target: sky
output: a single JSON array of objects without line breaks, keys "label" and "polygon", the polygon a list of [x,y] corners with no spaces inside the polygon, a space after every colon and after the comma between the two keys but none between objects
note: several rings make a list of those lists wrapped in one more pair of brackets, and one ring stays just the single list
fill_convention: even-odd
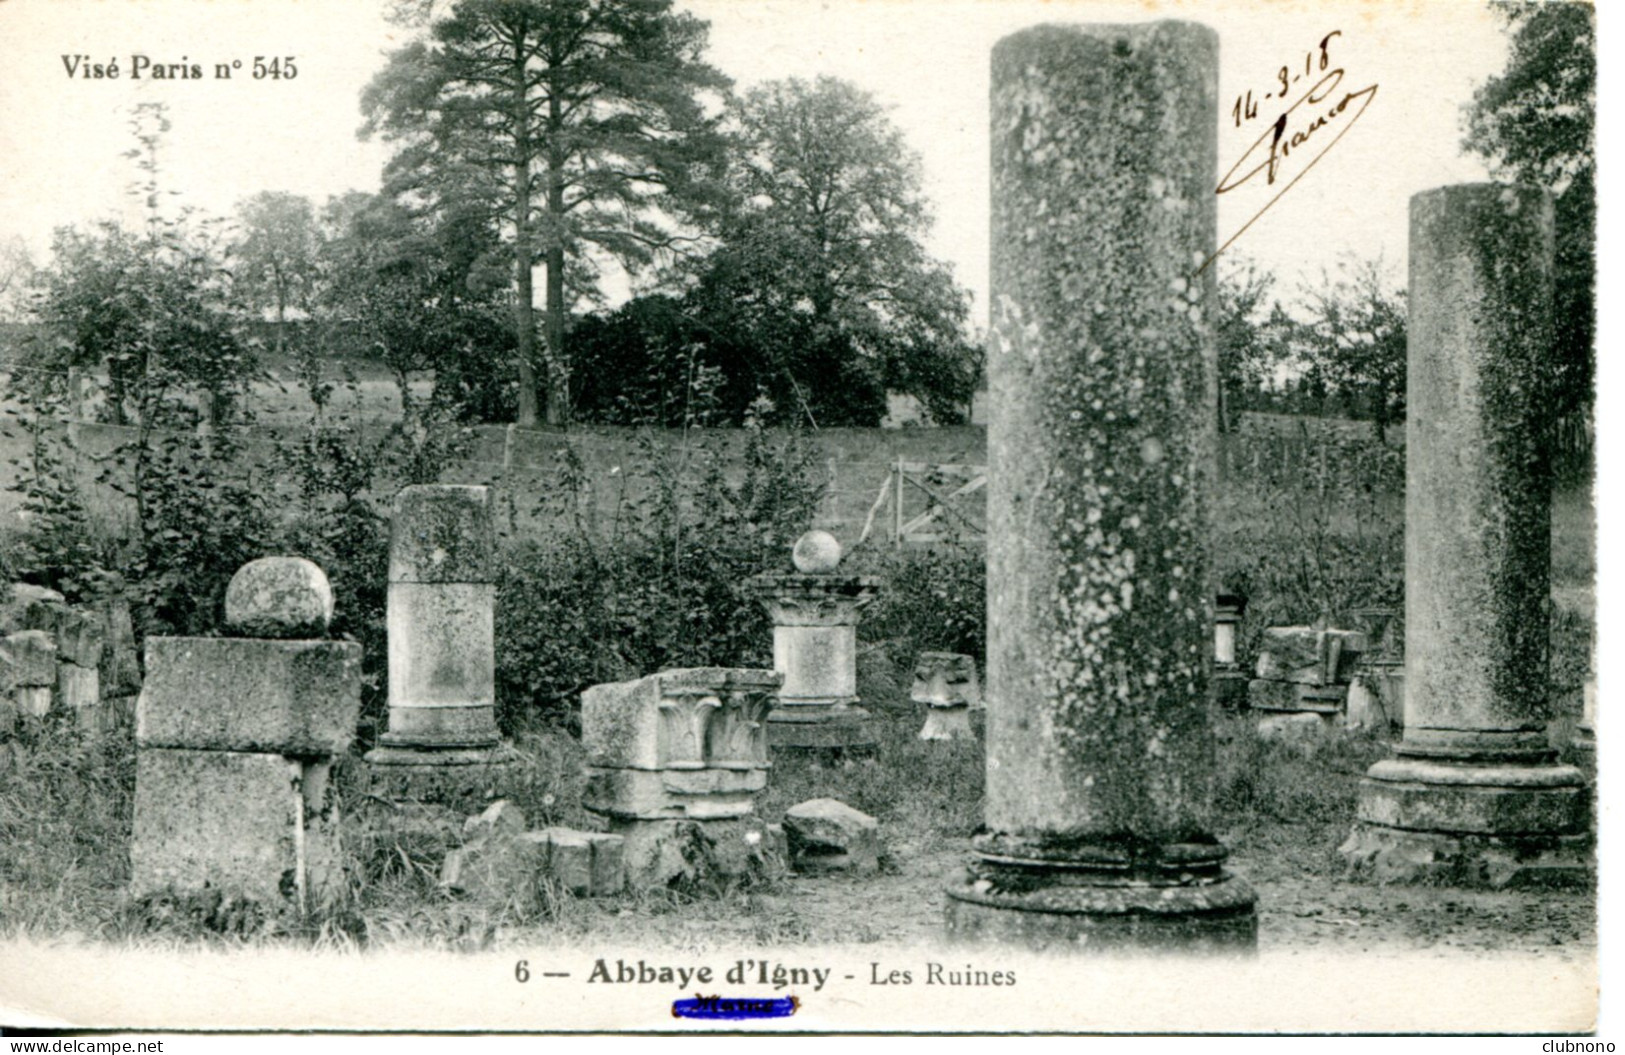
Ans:
[{"label": "sky", "polygon": [[[1243,93],[1266,94],[1283,64],[1297,68],[1330,32],[1330,67],[1345,70],[1344,87],[1378,86],[1367,107],[1320,163],[1258,219],[1231,247],[1278,274],[1284,294],[1345,256],[1382,260],[1393,286],[1403,285],[1408,198],[1419,189],[1487,178],[1481,161],[1461,155],[1461,110],[1476,86],[1503,66],[1506,45],[1498,20],[1478,0],[1336,3],[1151,2],[1126,4],[1096,0],[679,0],[711,25],[709,59],[742,89],[774,77],[833,74],[874,93],[921,158],[925,192],[937,216],[927,244],[974,294],[976,319],[986,319],[988,255],[988,71],[991,46],[1007,33],[1041,22],[1134,21],[1170,17],[1206,22],[1220,32],[1220,172],[1242,157],[1271,113],[1235,128],[1231,105]],[[0,0],[0,238],[22,236],[38,263],[46,260],[53,227],[134,212],[127,189],[136,172],[120,155],[134,144],[127,126],[132,104],[168,102],[173,126],[160,161],[175,199],[220,215],[259,190],[288,190],[320,200],[349,189],[376,190],[387,147],[358,139],[360,91],[406,32],[385,22],[378,0]],[[1250,188],[1220,197],[1221,241],[1258,212],[1265,200]],[[201,78],[131,78],[132,55],[160,63],[197,64]],[[254,57],[295,57],[296,78],[253,80]],[[85,67],[118,60],[120,79],[85,78]],[[215,77],[215,64],[240,62],[228,80]]]}]

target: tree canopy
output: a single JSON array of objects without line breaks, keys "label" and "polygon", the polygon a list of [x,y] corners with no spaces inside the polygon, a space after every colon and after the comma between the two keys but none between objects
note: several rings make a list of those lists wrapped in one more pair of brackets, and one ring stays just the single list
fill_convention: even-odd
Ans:
[{"label": "tree canopy", "polygon": [[1506,70],[1479,89],[1466,113],[1467,133],[1464,146],[1489,160],[1496,175],[1547,188],[1555,195],[1558,412],[1568,414],[1590,408],[1594,373],[1596,200],[1595,171],[1596,49],[1595,10],[1588,2],[1495,3],[1506,19],[1513,38]]},{"label": "tree canopy", "polygon": [[563,424],[569,415],[566,319],[580,294],[593,286],[589,249],[596,246],[635,270],[681,239],[672,218],[706,209],[709,174],[721,156],[721,141],[703,103],[704,92],[726,88],[727,78],[700,59],[708,36],[705,22],[673,11],[671,0],[458,0],[445,18],[430,23],[426,38],[397,51],[364,93],[365,134],[380,134],[400,147],[386,174],[390,193],[439,209],[484,209],[504,223],[513,276],[520,424],[533,425],[537,419],[532,268],[544,263],[548,423]]},{"label": "tree canopy", "polygon": [[718,248],[704,260],[690,302],[713,343],[746,346],[725,357],[749,360],[756,381],[789,415],[823,424],[875,424],[885,412],[888,391],[915,394],[939,422],[961,420],[980,372],[980,350],[968,340],[969,299],[946,265],[931,258],[921,244],[931,218],[921,190],[921,164],[875,98],[846,82],[823,76],[814,82],[791,78],[758,86],[736,102],[731,112],[741,146],[727,178],[732,198],[717,223]]}]

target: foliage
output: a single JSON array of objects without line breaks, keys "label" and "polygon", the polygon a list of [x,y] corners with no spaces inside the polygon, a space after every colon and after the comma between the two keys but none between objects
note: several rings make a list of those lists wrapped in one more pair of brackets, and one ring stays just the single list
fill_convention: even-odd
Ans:
[{"label": "foliage", "polygon": [[514,544],[508,549],[498,593],[497,639],[499,719],[508,730],[530,721],[568,724],[579,692],[592,684],[641,676],[668,667],[710,665],[757,667],[771,665],[769,623],[746,582],[753,574],[784,568],[790,544],[809,523],[821,490],[811,480],[812,454],[795,439],[774,443],[757,429],[748,437],[742,474],[730,480],[716,453],[697,442],[665,449],[645,433],[636,470],[614,484],[624,495],[610,524],[593,523],[594,496],[578,459],[568,454],[559,467],[557,495],[573,528],[545,541]]},{"label": "foliage", "polygon": [[1554,196],[1556,232],[1557,412],[1566,415],[1587,411],[1591,407],[1594,370],[1596,201],[1595,170],[1596,58],[1595,8],[1581,2],[1494,3],[1505,18],[1512,36],[1507,68],[1478,90],[1465,115],[1468,130],[1463,146],[1489,160],[1497,176],[1548,188]]},{"label": "foliage", "polygon": [[930,223],[918,159],[874,98],[844,81],[824,76],[811,83],[794,78],[758,86],[730,109],[743,146],[729,172],[730,204],[719,216],[717,248],[703,261],[688,301],[714,362],[728,374],[738,404],[764,391],[790,420],[818,425],[876,425],[885,412],[887,392],[914,394],[939,423],[962,422],[982,366],[980,348],[968,339],[969,300],[945,265],[928,257],[921,240]]},{"label": "foliage", "polygon": [[[169,218],[160,211],[158,151],[170,125],[163,104],[137,104],[131,124],[140,145],[128,153],[145,179],[136,186],[148,207],[144,230],[135,233],[114,222],[101,222],[90,233],[71,227],[57,229],[53,242],[53,259],[40,276],[41,291],[34,310],[46,329],[26,345],[21,363],[24,379],[57,392],[65,391],[69,368],[102,368],[108,376],[107,408],[114,423],[125,424],[132,403],[137,424],[186,423],[200,416],[211,423],[231,420],[233,400],[255,373],[255,358],[240,329],[241,315],[226,265],[226,250],[217,220],[196,220],[188,210]],[[187,403],[188,394],[200,397],[197,410]]]},{"label": "foliage", "polygon": [[247,308],[274,310],[277,323],[277,352],[282,354],[289,308],[308,314],[313,309],[317,278],[319,234],[310,200],[292,193],[263,191],[237,205],[240,233],[233,247],[235,284]]},{"label": "foliage", "polygon": [[1264,627],[1312,624],[1354,626],[1353,610],[1377,605],[1404,610],[1404,451],[1365,437],[1352,438],[1327,432],[1312,440],[1304,428],[1298,437],[1232,437],[1230,443],[1255,449],[1231,451],[1232,473],[1223,490],[1215,542],[1217,585],[1223,592],[1240,593],[1249,599],[1237,652],[1247,662]]},{"label": "foliage", "polygon": [[21,496],[20,517],[23,527],[4,563],[5,574],[61,592],[71,604],[100,596],[113,586],[115,560],[107,534],[92,519],[75,472],[76,455],[52,417],[53,401],[42,406],[25,397],[20,415],[0,425],[0,436],[26,448],[28,454],[12,459],[16,479],[10,489]]},{"label": "foliage", "polygon": [[966,544],[920,547],[881,546],[856,548],[841,565],[852,572],[879,576],[885,585],[866,612],[858,629],[863,642],[884,648],[895,669],[910,672],[916,656],[922,651],[945,651],[971,655],[982,663],[986,648],[986,557],[980,544]]},{"label": "foliage", "polygon": [[1406,291],[1388,289],[1381,273],[1381,261],[1340,261],[1336,278],[1323,273],[1320,283],[1302,290],[1310,318],[1294,331],[1303,357],[1326,383],[1328,388],[1352,402],[1360,401],[1375,424],[1379,444],[1385,442],[1387,429],[1404,415],[1407,360]]},{"label": "foliage", "polygon": [[1258,409],[1258,395],[1273,386],[1277,371],[1286,363],[1293,324],[1278,300],[1269,300],[1276,279],[1253,260],[1225,254],[1218,264],[1217,299],[1219,320],[1216,329],[1220,405],[1219,424],[1221,432],[1233,431],[1237,415],[1244,409]]},{"label": "foliage", "polygon": [[591,286],[590,246],[636,269],[679,240],[659,213],[704,207],[708,173],[722,146],[700,96],[726,86],[726,78],[700,60],[708,27],[694,16],[673,12],[670,0],[461,0],[429,27],[427,37],[397,50],[363,95],[367,135],[378,133],[400,147],[385,173],[392,192],[435,202],[442,208],[478,208],[511,231],[520,425],[536,423],[531,270],[537,261],[546,264],[547,422],[562,425],[568,415],[566,318],[573,306],[569,275],[578,276],[577,293]]},{"label": "foliage", "polygon": [[388,198],[354,192],[329,200],[323,215],[324,238],[317,253],[323,274],[319,304],[326,321],[332,350],[357,352],[385,363],[394,373],[404,409],[412,414],[411,372],[435,369],[438,401],[476,417],[502,406],[502,390],[512,379],[501,367],[512,344],[500,321],[499,278],[488,264],[497,237],[489,224],[466,212],[450,216],[417,215]]}]

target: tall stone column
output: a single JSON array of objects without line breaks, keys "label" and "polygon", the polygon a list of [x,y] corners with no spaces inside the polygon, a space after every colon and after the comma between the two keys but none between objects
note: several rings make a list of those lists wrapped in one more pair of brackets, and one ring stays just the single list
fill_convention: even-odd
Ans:
[{"label": "tall stone column", "polygon": [[496,544],[488,487],[421,484],[401,489],[393,508],[387,606],[389,729],[366,757],[374,784],[390,797],[458,803],[490,797],[514,759],[501,740],[494,716],[494,617]]},{"label": "tall stone column", "polygon": [[1548,194],[1535,188],[1480,184],[1443,187],[1411,198],[1407,415],[1405,729],[1394,758],[1374,764],[1361,786],[1356,828],[1341,850],[1353,869],[1386,881],[1429,880],[1495,887],[1582,877],[1585,873],[1585,785],[1579,769],[1557,763],[1547,738],[1549,679],[1553,210]]},{"label": "tall stone column", "polygon": [[986,834],[978,837],[968,876],[949,890],[948,933],[964,939],[1089,947],[1252,948],[1256,933],[1253,892],[1221,867],[1227,853],[1211,833],[1209,805],[1214,759],[1209,717],[1214,595],[1210,574],[1211,501],[1216,467],[1216,390],[1211,271],[1196,273],[1215,246],[1217,39],[1205,26],[1165,21],[1140,25],[1040,26],[1006,38],[994,48],[992,79],[992,327],[990,351]]}]

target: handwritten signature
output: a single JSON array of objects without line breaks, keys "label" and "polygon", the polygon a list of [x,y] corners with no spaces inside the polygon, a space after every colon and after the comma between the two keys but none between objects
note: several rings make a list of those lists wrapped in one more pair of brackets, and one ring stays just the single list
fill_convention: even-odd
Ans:
[{"label": "handwritten signature", "polygon": [[[1343,94],[1327,106],[1340,89],[1346,73],[1342,67],[1327,72],[1271,122],[1221,179],[1215,193],[1223,195],[1253,183],[1262,173],[1265,186],[1274,186],[1281,179],[1287,180],[1268,201],[1196,270],[1200,274],[1310,171],[1360,119],[1378,92],[1376,83]],[[1290,164],[1303,157],[1314,143],[1324,144],[1295,174],[1290,174]],[[1316,134],[1336,127],[1337,133],[1329,139]]]}]

